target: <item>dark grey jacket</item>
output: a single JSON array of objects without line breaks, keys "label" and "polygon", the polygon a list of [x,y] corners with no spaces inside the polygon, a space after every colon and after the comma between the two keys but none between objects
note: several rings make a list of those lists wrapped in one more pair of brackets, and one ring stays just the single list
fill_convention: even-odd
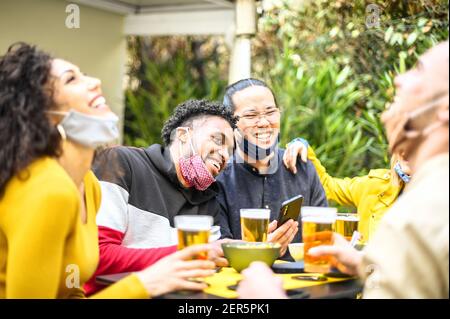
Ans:
[{"label": "dark grey jacket", "polygon": [[[220,217],[221,233],[223,238],[241,239],[240,212],[240,208],[269,208],[271,211],[271,221],[278,218],[282,202],[300,194],[304,197],[303,206],[328,206],[325,193],[313,164],[309,161],[305,163],[301,161],[297,161],[297,174],[292,174],[284,165],[282,161],[284,150],[278,148],[278,161],[273,173],[265,175],[259,174],[255,168],[239,159],[238,155],[233,156],[225,169],[219,176],[217,180],[219,187],[218,201],[220,206]],[[299,232],[294,239],[294,242],[301,242],[301,223],[299,223]]]},{"label": "dark grey jacket", "polygon": [[[199,191],[194,188],[183,188],[178,180],[174,163],[172,161],[169,149],[155,143],[147,148],[123,147],[115,147],[104,150],[97,157],[93,169],[99,180],[115,184],[125,191],[128,195],[127,205],[131,205],[139,209],[140,214],[149,214],[168,219],[170,226],[174,227],[173,218],[178,215],[209,215],[213,217],[215,226],[219,224],[219,208],[217,204],[216,196],[219,190],[215,182],[206,191]],[[148,225],[152,225],[151,220]],[[119,200],[114,198],[110,200]]]}]

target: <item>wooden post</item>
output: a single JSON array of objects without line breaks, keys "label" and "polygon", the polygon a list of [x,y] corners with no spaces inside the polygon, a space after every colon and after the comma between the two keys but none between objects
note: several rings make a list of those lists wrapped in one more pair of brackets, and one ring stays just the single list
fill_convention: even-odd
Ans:
[{"label": "wooden post", "polygon": [[251,39],[256,33],[256,5],[255,0],[237,0],[235,8],[236,26],[235,36],[232,51],[230,63],[229,80],[230,84],[242,79],[247,78],[251,76]]}]

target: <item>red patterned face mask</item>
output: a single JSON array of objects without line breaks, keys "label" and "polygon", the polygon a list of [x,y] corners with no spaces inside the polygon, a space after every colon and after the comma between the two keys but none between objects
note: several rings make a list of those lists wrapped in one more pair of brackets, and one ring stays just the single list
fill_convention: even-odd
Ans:
[{"label": "red patterned face mask", "polygon": [[195,187],[197,190],[202,191],[206,190],[215,180],[213,176],[209,171],[200,156],[196,154],[190,139],[190,144],[192,151],[193,155],[186,158],[182,156],[179,160],[180,172],[189,187]]}]

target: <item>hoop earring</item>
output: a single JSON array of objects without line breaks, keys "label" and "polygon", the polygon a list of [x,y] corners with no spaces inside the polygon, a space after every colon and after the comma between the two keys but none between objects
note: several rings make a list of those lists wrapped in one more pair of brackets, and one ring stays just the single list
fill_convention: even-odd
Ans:
[{"label": "hoop earring", "polygon": [[63,125],[58,124],[56,127],[62,139],[65,140],[67,139],[67,136],[65,131],[63,127],[61,126]]}]

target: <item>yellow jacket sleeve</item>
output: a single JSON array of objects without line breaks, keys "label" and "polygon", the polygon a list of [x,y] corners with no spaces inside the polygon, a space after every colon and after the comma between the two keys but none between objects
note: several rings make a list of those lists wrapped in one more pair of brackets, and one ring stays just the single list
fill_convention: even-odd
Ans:
[{"label": "yellow jacket sleeve", "polygon": [[357,177],[351,178],[336,178],[329,175],[324,167],[319,160],[311,147],[309,145],[308,150],[308,159],[312,162],[315,167],[318,174],[320,180],[323,186],[328,200],[332,200],[340,205],[357,207],[359,197],[357,193],[360,189],[359,185],[362,178]]},{"label": "yellow jacket sleeve", "polygon": [[73,190],[49,185],[44,188],[42,186],[38,191],[28,194],[26,199],[14,206],[15,213],[10,216],[15,219],[8,221],[8,252],[6,279],[6,298],[57,298],[60,285],[65,285],[62,280],[64,249],[66,238],[70,235],[71,229],[79,207],[77,194]]},{"label": "yellow jacket sleeve", "polygon": [[128,276],[114,284],[104,289],[98,293],[89,298],[96,299],[115,299],[122,298],[135,299],[139,299],[150,298],[149,294],[138,277],[134,274]]},{"label": "yellow jacket sleeve", "polygon": [[[149,294],[138,277],[134,274],[132,274],[102,290],[95,294],[88,297],[90,299],[149,299],[150,295]],[[70,299],[87,299],[83,290],[81,289],[73,289],[72,293],[67,297]]]}]

